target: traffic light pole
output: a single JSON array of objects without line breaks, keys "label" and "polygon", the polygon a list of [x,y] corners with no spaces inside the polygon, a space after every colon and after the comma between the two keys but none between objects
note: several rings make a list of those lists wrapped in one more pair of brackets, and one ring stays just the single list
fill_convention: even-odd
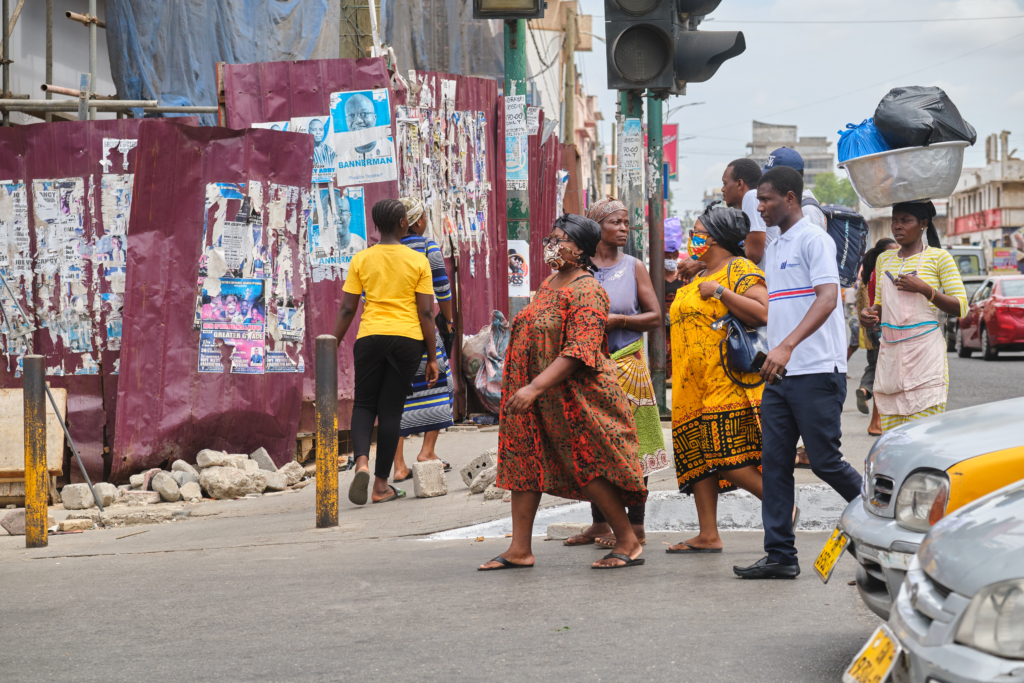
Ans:
[{"label": "traffic light pole", "polygon": [[[643,179],[644,171],[641,154],[639,181],[629,169],[620,175],[620,199],[626,206],[629,216],[630,234],[624,253],[644,261],[644,237],[645,191]],[[642,91],[622,91],[620,95],[620,110],[624,118],[623,127],[624,140],[618,151],[618,165],[621,169],[626,156],[630,156],[637,150],[633,150],[625,138],[631,131],[626,122],[630,119],[642,120],[643,112]]]},{"label": "traffic light pole", "polygon": [[[505,70],[504,93],[506,97],[512,95],[525,95],[527,91],[526,19],[509,19],[504,21],[504,58]],[[529,198],[527,181],[508,179],[506,183],[506,214],[507,240],[520,240],[526,243],[527,253],[522,256],[530,263],[529,248]],[[509,112],[506,110],[506,149],[520,150],[522,164],[528,164],[528,154],[526,148],[526,135],[509,134]],[[529,296],[509,296],[509,321],[529,303]],[[526,115],[524,102],[521,121],[525,123]],[[524,178],[528,178],[528,173],[519,173]],[[506,170],[508,167],[508,156],[506,152]]]},{"label": "traffic light pole", "polygon": [[[663,306],[665,299],[664,258],[663,145],[663,112],[662,101],[656,93],[649,93],[648,114],[648,168],[653,176],[648,179],[649,250],[649,270],[659,306]],[[665,398],[666,360],[665,326],[659,325],[649,333],[649,358],[655,398],[660,414],[669,415]]]}]

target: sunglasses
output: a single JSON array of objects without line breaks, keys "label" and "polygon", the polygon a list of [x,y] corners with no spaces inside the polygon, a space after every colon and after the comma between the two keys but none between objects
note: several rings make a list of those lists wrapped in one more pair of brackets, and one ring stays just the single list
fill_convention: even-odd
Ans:
[{"label": "sunglasses", "polygon": [[542,240],[541,243],[544,246],[550,246],[554,247],[561,243],[572,242],[572,240],[568,238],[559,238],[552,236]]}]

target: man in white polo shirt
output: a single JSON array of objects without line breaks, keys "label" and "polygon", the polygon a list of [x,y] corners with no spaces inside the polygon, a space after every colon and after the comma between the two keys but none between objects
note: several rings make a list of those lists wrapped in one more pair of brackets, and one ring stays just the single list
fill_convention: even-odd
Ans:
[{"label": "man in white polo shirt", "polygon": [[758,183],[759,211],[766,224],[779,226],[781,236],[767,247],[764,262],[769,295],[768,326],[769,353],[760,372],[766,383],[761,404],[763,488],[762,513],[767,556],[748,567],[733,567],[738,577],[751,579],[794,578],[800,573],[793,529],[794,489],[794,461],[798,438],[803,437],[814,473],[848,501],[859,495],[862,478],[840,453],[842,407],[846,396],[846,339],[834,240],[804,217],[801,207],[803,180],[797,171],[788,167],[777,167],[764,173]]}]

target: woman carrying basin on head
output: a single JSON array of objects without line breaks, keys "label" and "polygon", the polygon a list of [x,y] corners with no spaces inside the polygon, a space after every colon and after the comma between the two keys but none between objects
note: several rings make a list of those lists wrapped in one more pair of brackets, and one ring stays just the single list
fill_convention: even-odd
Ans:
[{"label": "woman carrying basin on head", "polygon": [[959,318],[965,316],[968,305],[965,288],[951,255],[941,248],[937,232],[931,220],[936,213],[933,203],[928,201],[899,203],[892,209],[892,234],[900,249],[885,251],[879,255],[875,268],[876,286],[874,304],[860,312],[861,323],[869,328],[880,327],[880,341],[873,395],[881,417],[882,430],[887,431],[918,418],[944,412],[948,390],[948,363],[945,339],[938,318],[938,310]]},{"label": "woman carrying basin on head", "polygon": [[592,219],[567,214],[558,219],[544,245],[544,261],[556,271],[543,282],[530,304],[513,318],[502,384],[497,486],[511,491],[513,534],[510,549],[478,568],[485,571],[534,566],[531,542],[534,519],[543,492],[565,498],[592,501],[600,508],[615,534],[613,551],[591,566],[598,569],[611,569],[643,564],[642,549],[624,508],[645,503],[647,493],[638,456],[636,423],[607,351],[605,331],[609,312],[608,294],[591,274],[596,268],[592,261],[601,237],[601,229]]}]

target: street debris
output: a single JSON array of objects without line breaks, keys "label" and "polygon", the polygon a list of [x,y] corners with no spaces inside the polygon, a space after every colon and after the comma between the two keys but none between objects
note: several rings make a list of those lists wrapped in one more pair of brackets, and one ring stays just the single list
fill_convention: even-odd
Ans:
[{"label": "street debris", "polygon": [[496,463],[497,447],[486,451],[481,455],[476,458],[463,468],[460,472],[462,479],[467,487],[471,487],[474,479],[481,471],[490,467],[496,467]]},{"label": "street debris", "polygon": [[415,495],[419,498],[427,498],[448,495],[448,486],[444,471],[444,463],[438,459],[424,462],[416,462],[411,467]]},{"label": "street debris", "polygon": [[[10,535],[14,536],[25,535],[25,517],[26,509],[20,508],[7,513],[0,521],[0,527],[3,527]],[[54,518],[48,516],[47,521],[47,527],[50,528],[56,525]]]}]

